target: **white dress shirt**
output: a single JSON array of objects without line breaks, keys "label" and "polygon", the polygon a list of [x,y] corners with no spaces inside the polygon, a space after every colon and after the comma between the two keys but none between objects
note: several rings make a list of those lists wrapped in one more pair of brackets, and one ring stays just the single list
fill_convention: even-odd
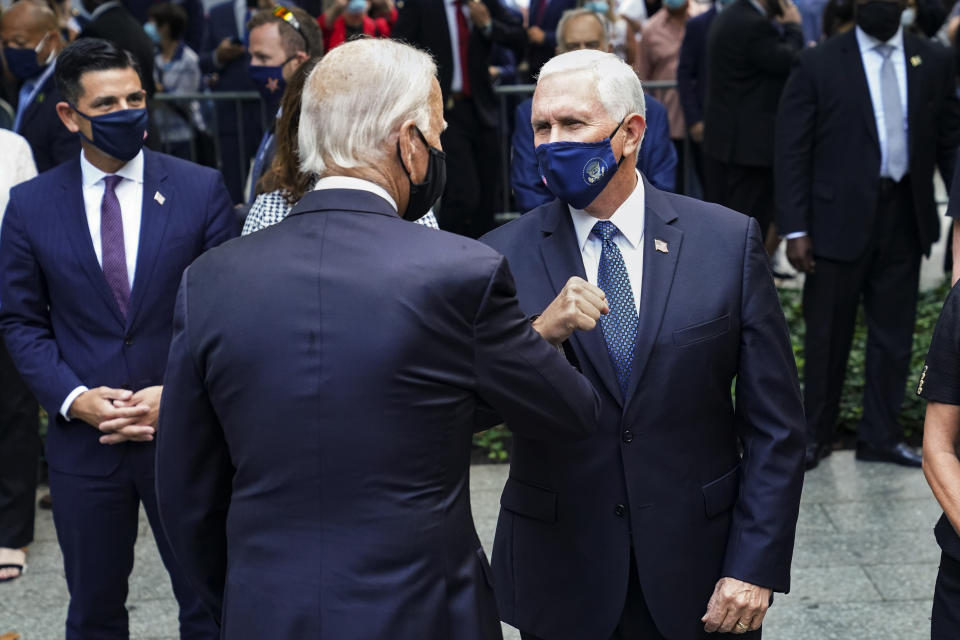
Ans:
[{"label": "white dress shirt", "polygon": [[888,151],[885,116],[883,108],[880,73],[884,58],[876,48],[884,44],[892,46],[894,50],[890,57],[898,82],[903,118],[902,128],[907,132],[908,123],[907,114],[907,78],[902,26],[891,39],[884,43],[870,36],[857,26],[856,37],[860,51],[874,113],[881,154],[881,170],[887,166]]},{"label": "white dress shirt", "polygon": [[387,201],[395,211],[398,211],[397,204],[391,195],[382,187],[370,181],[358,178],[346,176],[330,176],[319,179],[313,190],[338,189],[348,189],[365,191],[376,195]]},{"label": "white dress shirt", "polygon": [[[638,180],[635,189],[609,219],[620,231],[613,239],[622,255],[629,277],[634,300],[638,314],[641,300],[644,249],[643,245],[645,210],[645,196],[643,183],[638,171],[637,176]],[[570,206],[570,212],[581,253],[585,272],[588,282],[597,286],[599,264],[603,243],[600,238],[590,232],[599,220],[588,213]]]},{"label": "white dress shirt", "polygon": [[[463,80],[460,61],[459,32],[456,11],[460,10],[463,11],[463,7],[458,7],[456,0],[446,0],[445,5],[448,29],[451,40],[451,49],[453,65],[450,92],[461,92],[463,88]],[[467,14],[464,15],[469,26],[469,18]]]},{"label": "white dress shirt", "polygon": [[[116,186],[115,192],[120,204],[124,238],[124,247],[130,287],[133,288],[139,242],[143,196],[144,159],[142,151],[114,174],[123,178]],[[98,262],[102,266],[102,258],[103,254],[100,228],[102,202],[105,189],[104,179],[108,174],[93,166],[85,157],[85,153],[81,153],[82,190],[88,226],[93,246]],[[61,406],[61,414],[69,420],[68,411],[76,397],[89,389],[84,385],[73,390],[66,398]]]},{"label": "white dress shirt", "polygon": [[0,149],[5,150],[0,156],[0,223],[5,212],[9,197],[9,192],[11,188],[36,176],[37,172],[29,143],[21,136],[11,131],[4,129],[0,129]]}]

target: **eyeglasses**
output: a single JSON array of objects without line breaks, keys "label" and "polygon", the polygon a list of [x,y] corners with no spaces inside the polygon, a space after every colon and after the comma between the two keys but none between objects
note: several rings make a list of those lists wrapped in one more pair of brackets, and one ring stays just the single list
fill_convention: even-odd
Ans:
[{"label": "eyeglasses", "polygon": [[297,32],[303,39],[305,43],[309,43],[302,29],[299,21],[289,9],[281,5],[277,5],[273,10],[273,14],[274,16],[283,20],[297,31]]}]

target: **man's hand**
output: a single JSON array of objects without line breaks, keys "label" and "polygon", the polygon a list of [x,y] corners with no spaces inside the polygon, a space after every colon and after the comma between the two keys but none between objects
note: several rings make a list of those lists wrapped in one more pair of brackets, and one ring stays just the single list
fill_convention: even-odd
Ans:
[{"label": "man's hand", "polygon": [[[67,414],[72,418],[78,419],[98,428],[105,423],[120,423],[133,424],[143,421],[149,412],[149,408],[136,403],[132,405],[128,404],[134,394],[128,390],[99,387],[82,393],[72,402]],[[135,430],[123,439],[152,439],[153,427],[148,427],[150,431],[149,435],[143,430]]]},{"label": "man's hand", "polygon": [[724,577],[717,582],[714,592],[709,601],[705,615],[701,619],[707,632],[735,633],[740,634],[759,629],[769,607],[771,590],[728,577]]},{"label": "man's hand", "polygon": [[786,252],[788,260],[793,267],[801,272],[810,274],[814,273],[816,264],[813,255],[813,248],[811,238],[807,235],[787,240]]},{"label": "man's hand", "polygon": [[537,45],[543,44],[545,42],[546,36],[545,32],[540,28],[536,26],[532,26],[528,28],[527,32],[530,43]]},{"label": "man's hand", "polygon": [[229,38],[224,38],[219,44],[215,51],[215,62],[220,66],[224,66],[243,55],[245,50],[243,45],[234,42]]},{"label": "man's hand", "polygon": [[478,29],[485,29],[490,25],[492,20],[488,9],[484,3],[479,0],[472,0],[467,3],[471,21]]},{"label": "man's hand", "polygon": [[696,143],[702,143],[704,138],[704,123],[702,120],[691,125],[688,130],[690,138]]},{"label": "man's hand", "polygon": [[604,292],[599,288],[578,277],[574,276],[570,278],[560,293],[533,323],[533,328],[545,339],[553,345],[559,345],[564,341],[576,330],[593,330],[601,316],[609,313],[609,307]]},{"label": "man's hand", "polygon": [[142,413],[136,417],[128,418],[121,417],[100,423],[98,428],[106,434],[99,439],[102,444],[115,444],[125,441],[151,441],[155,435],[159,412],[159,408],[162,392],[162,386],[151,386],[134,393],[127,400],[115,400],[113,404],[117,408],[132,408],[139,409]]},{"label": "man's hand", "polygon": [[791,23],[799,25],[803,22],[799,11],[796,5],[790,0],[767,0],[774,2],[779,2],[782,10],[782,15],[777,17],[777,21],[783,24],[787,24]]}]

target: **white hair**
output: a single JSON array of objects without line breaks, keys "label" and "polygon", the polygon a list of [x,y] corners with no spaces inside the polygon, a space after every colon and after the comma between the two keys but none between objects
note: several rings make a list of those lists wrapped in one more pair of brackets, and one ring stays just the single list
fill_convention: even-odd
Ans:
[{"label": "white hair", "polygon": [[613,54],[601,51],[583,49],[560,54],[546,62],[539,73],[538,83],[547,77],[560,74],[584,74],[590,78],[595,94],[612,120],[619,122],[632,113],[637,113],[645,118],[645,100],[641,82],[632,68]]},{"label": "white hair", "polygon": [[429,101],[436,65],[428,54],[413,47],[388,39],[359,39],[344,43],[328,52],[311,72],[304,87],[298,135],[299,152],[302,172],[320,175],[332,167],[353,168],[373,166],[387,155],[386,141],[406,121],[412,119],[423,132],[428,128],[430,116]]}]

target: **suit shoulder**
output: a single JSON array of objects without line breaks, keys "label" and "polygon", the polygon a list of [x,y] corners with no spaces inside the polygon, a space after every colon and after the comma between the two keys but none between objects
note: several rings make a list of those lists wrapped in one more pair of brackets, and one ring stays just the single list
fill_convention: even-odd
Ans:
[{"label": "suit shoulder", "polygon": [[167,171],[169,175],[175,179],[199,180],[204,182],[215,181],[219,178],[220,174],[217,170],[177,157],[159,152],[144,150],[145,156],[148,160],[156,163]]},{"label": "suit shoulder", "polygon": [[489,232],[480,238],[481,242],[504,254],[508,254],[513,246],[529,243],[531,239],[538,236],[544,217],[549,209],[557,204],[555,200],[534,209],[503,225]]},{"label": "suit shoulder", "polygon": [[[721,205],[707,202],[681,195],[661,191],[662,196],[667,199],[678,213],[679,222],[685,233],[695,229],[698,234],[714,238],[721,237],[725,238],[744,237],[751,220],[750,217]],[[685,221],[692,220],[696,222],[692,225],[684,225]]]}]

